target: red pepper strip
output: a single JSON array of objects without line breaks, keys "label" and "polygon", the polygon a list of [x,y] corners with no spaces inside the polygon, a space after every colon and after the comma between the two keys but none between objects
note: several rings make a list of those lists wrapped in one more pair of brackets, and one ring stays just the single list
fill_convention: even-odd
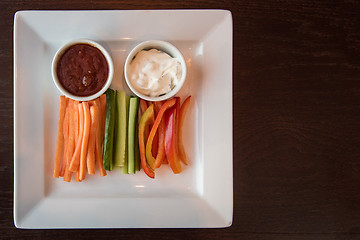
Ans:
[{"label": "red pepper strip", "polygon": [[190,103],[191,96],[190,96],[186,98],[186,99],[183,103],[180,109],[179,119],[178,126],[178,150],[179,156],[184,164],[187,165],[188,165],[188,163],[185,152],[182,139],[182,130],[184,119]]},{"label": "red pepper strip", "polygon": [[166,156],[171,168],[175,174],[181,173],[182,169],[180,162],[180,160],[178,157],[177,150],[177,146],[176,125],[176,109],[175,107],[170,109],[165,118],[165,123],[166,127],[165,134],[165,148]]},{"label": "red pepper strip", "polygon": [[[158,129],[157,134],[154,139],[156,142],[156,136],[158,136],[158,142],[156,158],[154,167],[157,168],[159,168],[163,162],[165,158],[165,147],[164,143],[165,135],[165,122],[164,117],[163,117],[160,122]],[[159,113],[160,110],[163,104],[162,102],[155,102],[155,112]],[[154,143],[153,148],[155,148],[156,147]]]},{"label": "red pepper strip", "polygon": [[139,147],[141,160],[141,164],[144,171],[150,178],[154,178],[155,174],[153,170],[149,168],[148,164],[147,164],[145,148],[145,139],[144,141],[146,127],[154,121],[154,110],[153,105],[150,105],[147,109],[143,114],[140,120],[139,127]]},{"label": "red pepper strip", "polygon": [[[146,154],[147,160],[151,169],[155,170],[155,162],[156,162],[160,161],[156,159],[152,156],[152,150],[153,140],[156,132],[163,116],[166,110],[172,107],[176,103],[176,99],[174,98],[170,100],[167,100],[162,106],[156,118],[152,128],[150,132],[148,140],[146,146]],[[161,162],[161,160],[159,164],[160,167]]]},{"label": "red pepper strip", "polygon": [[148,107],[147,101],[143,99],[140,99],[140,103],[138,104],[140,104],[140,108],[142,112],[142,114],[145,112]]},{"label": "red pepper strip", "polygon": [[[159,144],[159,137],[158,130],[155,134],[153,142],[152,150],[152,154],[153,156],[157,156],[158,152]],[[161,109],[162,104],[161,100],[160,102],[158,101],[153,102],[154,105],[155,117],[156,119],[156,115],[157,116],[160,109]]]},{"label": "red pepper strip", "polygon": [[179,154],[177,153],[179,153],[178,144],[177,145],[178,141],[179,124],[180,102],[181,102],[180,98],[181,97],[173,97],[176,99],[176,103],[175,103],[174,107],[176,110],[175,127],[176,144],[175,147],[176,145],[176,152],[179,159],[179,160],[181,159]]}]

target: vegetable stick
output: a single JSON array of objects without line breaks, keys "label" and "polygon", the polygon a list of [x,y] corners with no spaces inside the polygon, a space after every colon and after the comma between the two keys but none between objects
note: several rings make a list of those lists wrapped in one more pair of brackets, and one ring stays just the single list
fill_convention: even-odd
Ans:
[{"label": "vegetable stick", "polygon": [[[106,110],[106,94],[104,94],[99,97],[100,104],[99,108],[100,112],[100,127],[101,131],[100,133],[103,139],[105,131]],[[103,140],[102,141],[103,143]]]},{"label": "vegetable stick", "polygon": [[123,90],[116,90],[116,96],[115,100],[116,104],[116,117],[114,141],[114,156],[113,161],[116,166],[124,167],[122,168],[127,170],[122,172],[126,174],[128,170],[127,167],[127,157],[126,153],[127,145],[128,118],[128,116],[130,99]]},{"label": "vegetable stick", "polygon": [[83,180],[80,180],[80,175],[78,170],[77,172],[76,170],[75,175],[76,182],[80,182]]},{"label": "vegetable stick", "polygon": [[68,161],[67,163],[64,175],[63,180],[67,182],[70,182],[72,177],[72,173],[69,169],[68,167],[69,163]]},{"label": "vegetable stick", "polygon": [[104,137],[105,126],[106,110],[106,96],[104,93],[99,99],[99,101],[95,101],[95,105],[97,104],[99,108],[98,107],[99,113],[99,126],[96,132],[95,143],[95,150],[96,156],[95,160],[100,174],[100,176],[105,176],[107,175],[105,170],[103,167],[103,153],[102,148]]},{"label": "vegetable stick", "polygon": [[[157,144],[155,144],[154,143],[153,148],[157,148],[156,160],[155,164],[155,168],[159,168],[164,161],[165,155],[165,147],[164,143],[165,135],[165,120],[163,119],[161,119],[158,129],[157,133],[154,138],[154,141],[157,141]],[[163,102],[155,102],[155,110],[156,114],[158,114],[163,104]],[[152,151],[153,155],[155,155],[154,152],[155,151]]]},{"label": "vegetable stick", "polygon": [[[75,151],[76,149],[77,143],[79,139],[78,140],[80,128],[79,117],[79,112],[76,107],[75,107],[73,113],[74,120],[74,124],[75,130],[74,128],[75,133],[74,131],[75,137]],[[74,106],[77,106],[80,104],[79,101],[74,101]]]},{"label": "vegetable stick", "polygon": [[145,141],[144,137],[145,127],[154,121],[154,114],[153,105],[150,105],[146,111],[143,114],[140,120],[139,127],[139,148],[142,168],[147,175],[151,178],[155,178],[155,174],[153,170],[149,167],[147,162],[146,155]]},{"label": "vegetable stick", "polygon": [[[146,100],[140,99],[140,104],[141,114],[145,114],[144,113],[148,107],[148,102]],[[152,125],[147,125],[145,129],[145,134],[144,139],[146,143],[150,132],[150,126]]]},{"label": "vegetable stick", "polygon": [[88,102],[82,102],[82,106],[84,111],[84,126],[82,142],[81,146],[80,163],[80,180],[84,180],[85,179],[86,167],[86,159],[88,144],[91,121],[90,116],[89,106]]},{"label": "vegetable stick", "polygon": [[95,146],[96,134],[97,130],[99,127],[99,113],[98,106],[94,104],[95,105],[90,106],[91,125],[89,139],[87,155],[87,168],[88,174],[92,174],[91,175],[95,174]]},{"label": "vegetable stick", "polygon": [[145,114],[144,113],[148,107],[147,101],[143,99],[140,99],[140,104],[141,114]]},{"label": "vegetable stick", "polygon": [[[152,152],[153,142],[155,134],[157,131],[166,110],[170,108],[176,104],[176,99],[174,98],[166,101],[162,106],[157,115],[150,132],[148,139],[146,143],[146,156],[147,162],[148,162],[151,169],[154,170],[156,164],[156,166],[160,166],[162,162],[162,159],[156,159],[152,156]],[[165,150],[166,146],[164,146]]]},{"label": "vegetable stick", "polygon": [[[70,171],[74,172],[78,171],[80,163],[80,157],[82,140],[84,121],[84,115],[81,103],[75,102],[73,113],[74,121],[74,126],[78,125],[78,131],[75,150],[70,162],[69,169]],[[76,131],[76,127],[74,127],[74,135]],[[74,116],[78,116],[78,121],[76,121],[76,117]]]},{"label": "vegetable stick", "polygon": [[96,162],[100,175],[101,176],[105,176],[107,175],[106,171],[103,167],[103,157],[101,148],[102,142],[100,139],[101,139],[101,135],[99,133],[100,127],[97,132],[96,139],[96,158]]},{"label": "vegetable stick", "polygon": [[64,140],[63,131],[63,125],[65,116],[66,104],[66,99],[64,95],[60,96],[59,118],[58,125],[57,141],[56,148],[55,161],[53,177],[56,178],[58,178],[60,174],[60,166],[63,155]]},{"label": "vegetable stick", "polygon": [[182,130],[185,117],[186,113],[188,110],[190,102],[191,96],[190,96],[186,98],[186,99],[183,103],[180,109],[180,113],[178,119],[179,119],[177,128],[178,134],[178,153],[180,158],[185,165],[188,165],[188,160],[186,156],[185,151],[183,144],[183,132]]},{"label": "vegetable stick", "polygon": [[68,98],[66,98],[66,108],[64,120],[63,127],[64,144],[63,153],[63,157],[60,169],[60,173],[59,176],[62,177],[64,176],[67,160],[67,155],[66,157],[68,143],[69,131],[69,122],[70,116],[69,112],[70,108],[70,102]]},{"label": "vegetable stick", "polygon": [[74,153],[75,147],[75,133],[74,128],[75,130],[75,123],[73,114],[75,102],[74,100],[69,99],[69,134],[67,147],[66,152],[66,164],[64,176],[63,180],[69,182],[71,181],[72,173],[69,169],[70,163],[71,160]]},{"label": "vegetable stick", "polygon": [[106,92],[106,114],[105,125],[103,151],[103,166],[105,170],[107,170],[111,171],[113,167],[114,145],[114,136],[115,132],[114,131],[116,118],[115,117],[116,103],[115,98],[116,100],[116,91],[109,88]]},{"label": "vegetable stick", "polygon": [[127,138],[128,142],[127,147],[128,152],[127,150],[128,158],[127,156],[128,164],[128,173],[135,173],[136,166],[135,165],[135,145],[137,145],[138,144],[136,136],[136,125],[138,125],[137,120],[137,115],[139,102],[139,98],[137,97],[132,97],[131,96],[129,105],[128,122],[128,134]]}]

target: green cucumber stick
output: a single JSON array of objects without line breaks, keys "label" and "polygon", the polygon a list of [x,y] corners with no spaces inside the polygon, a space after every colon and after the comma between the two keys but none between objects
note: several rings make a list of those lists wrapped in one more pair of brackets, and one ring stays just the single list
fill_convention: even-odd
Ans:
[{"label": "green cucumber stick", "polygon": [[135,121],[135,171],[140,171],[141,167],[140,151],[139,148],[139,102],[138,100],[137,115]]},{"label": "green cucumber stick", "polygon": [[103,166],[105,170],[112,170],[113,154],[114,138],[115,116],[115,91],[111,89],[108,89],[106,93],[106,115],[105,128],[104,141],[103,162]]},{"label": "green cucumber stick", "polygon": [[122,173],[124,174],[128,174],[128,167],[127,150],[127,127],[128,123],[129,109],[130,96],[126,96],[125,101],[126,105],[125,103],[126,109],[125,108],[126,116],[126,127],[125,144],[125,158],[124,165],[122,167]]},{"label": "green cucumber stick", "polygon": [[115,130],[116,141],[115,142],[115,157],[114,165],[117,166],[123,167],[125,163],[126,157],[126,146],[127,124],[127,113],[128,115],[126,108],[126,94],[123,90],[118,90],[116,95],[116,100],[117,118],[117,122]]},{"label": "green cucumber stick", "polygon": [[139,99],[136,97],[131,97],[130,100],[129,108],[128,127],[128,149],[128,159],[128,173],[135,173],[135,142],[136,136],[135,138],[136,133],[135,128],[137,124],[137,116],[139,103]]}]

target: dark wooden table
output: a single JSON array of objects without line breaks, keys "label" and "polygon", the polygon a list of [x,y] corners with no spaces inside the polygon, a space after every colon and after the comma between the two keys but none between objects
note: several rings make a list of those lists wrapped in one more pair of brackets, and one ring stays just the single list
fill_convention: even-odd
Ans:
[{"label": "dark wooden table", "polygon": [[[194,239],[347,239],[360,238],[360,2],[351,0],[342,2],[305,0],[301,1],[203,1],[166,1],[162,0],[112,1],[108,0],[80,1],[5,0],[0,2],[0,46],[0,187],[0,239],[19,239],[28,237],[34,239],[69,239],[73,238],[100,239],[106,238],[169,239],[175,238]],[[234,29],[233,109],[234,197],[234,207],[233,226],[223,229],[150,229],[128,230],[124,229],[82,230],[20,230],[15,228],[13,222],[13,31],[13,17],[16,10],[31,9],[173,9],[178,8],[218,8],[232,10]]]}]

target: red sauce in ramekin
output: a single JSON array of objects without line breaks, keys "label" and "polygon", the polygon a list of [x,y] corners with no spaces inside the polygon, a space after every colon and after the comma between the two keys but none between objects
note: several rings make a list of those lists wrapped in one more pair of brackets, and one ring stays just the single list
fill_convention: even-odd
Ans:
[{"label": "red sauce in ramekin", "polygon": [[109,72],[109,67],[105,57],[99,49],[88,44],[75,44],[68,48],[60,58],[57,65],[57,74],[59,81],[64,88],[72,94],[78,96],[90,96],[100,91],[105,84],[107,80]]}]

